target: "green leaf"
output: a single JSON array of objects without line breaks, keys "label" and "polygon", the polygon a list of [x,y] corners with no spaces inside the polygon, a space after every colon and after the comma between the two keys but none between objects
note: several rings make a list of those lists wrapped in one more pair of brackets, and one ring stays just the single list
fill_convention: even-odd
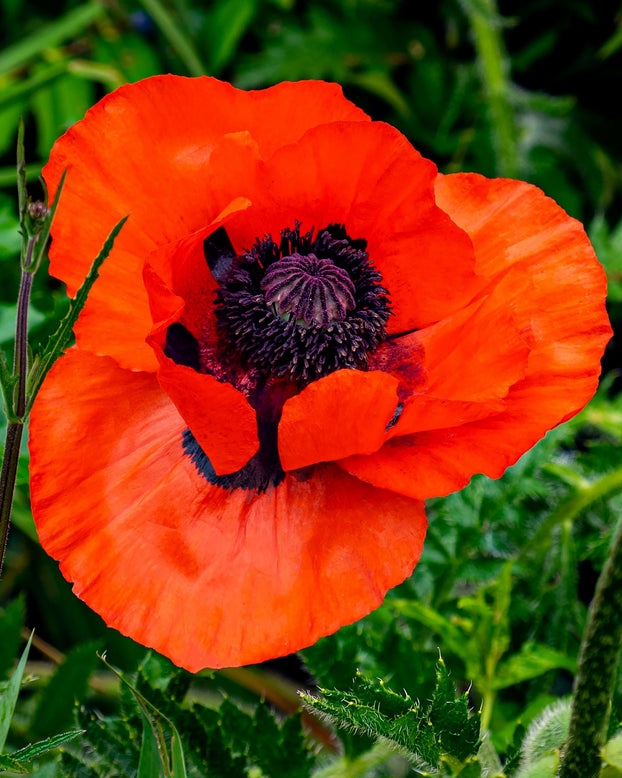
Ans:
[{"label": "green leaf", "polygon": [[160,0],[141,0],[141,4],[151,16],[160,29],[163,35],[182,61],[191,75],[196,76],[204,75],[206,71],[196,51],[193,43],[185,31],[180,27],[175,18]]},{"label": "green leaf", "polygon": [[[147,723],[153,734],[164,778],[187,778],[185,762],[179,733],[174,723],[159,710],[142,694],[118,671],[113,667],[102,657],[105,664],[121,681],[130,692],[140,708],[142,717]],[[152,764],[153,756],[153,744],[145,745],[145,740],[142,741],[145,748],[145,770],[148,764]],[[170,758],[162,725],[163,720],[171,733],[171,755]]]},{"label": "green leaf", "polygon": [[390,604],[400,615],[414,619],[442,637],[440,641],[459,656],[463,656],[465,649],[465,639],[462,630],[435,610],[424,603],[413,600],[391,599]]},{"label": "green leaf", "polygon": [[31,761],[42,754],[54,749],[69,741],[74,739],[83,733],[83,730],[75,730],[62,733],[30,745],[16,751],[11,754],[11,758],[19,762]]},{"label": "green leaf", "polygon": [[180,736],[175,726],[171,723],[172,734],[171,741],[172,765],[172,778],[187,778],[186,765]]},{"label": "green leaf", "polygon": [[0,772],[4,772],[8,771],[21,774],[28,773],[29,771],[25,766],[21,764],[10,756],[6,755],[0,755]]},{"label": "green leaf", "polygon": [[99,274],[99,270],[112,249],[116,238],[129,217],[127,216],[118,222],[106,240],[100,252],[94,261],[84,282],[71,302],[67,313],[60,323],[56,331],[50,338],[43,354],[35,358],[29,377],[27,413],[29,412],[45,377],[58,357],[63,353],[69,342],[73,328],[84,305],[89,293]]},{"label": "green leaf", "polygon": [[518,652],[497,665],[491,688],[501,689],[535,678],[553,669],[565,669],[572,673],[576,673],[576,661],[565,654],[541,644],[533,643],[525,643]]},{"label": "green leaf", "polygon": [[35,74],[17,81],[3,88],[0,92],[0,108],[5,110],[17,108],[19,113],[19,109],[22,103],[27,98],[36,93],[43,87],[48,86],[52,83],[60,76],[67,72],[69,60],[63,60],[45,66],[38,70]]},{"label": "green leaf", "polygon": [[137,778],[154,778],[164,775],[162,761],[156,737],[154,733],[150,722],[146,715],[142,714],[142,719],[143,723],[142,742],[140,753]]},{"label": "green leaf", "polygon": [[349,729],[366,733],[374,738],[384,740],[416,760],[436,768],[443,753],[461,761],[476,754],[479,744],[479,715],[469,716],[466,694],[456,699],[454,686],[449,677],[443,661],[439,660],[433,701],[427,708],[416,702],[407,694],[397,694],[387,687],[382,680],[368,680],[358,674],[354,680],[352,691],[346,692],[334,689],[320,689],[321,698],[299,692],[301,698],[308,707],[328,717],[338,725]]},{"label": "green leaf", "polygon": [[5,745],[13,714],[18,697],[32,639],[32,634],[31,634],[17,667],[12,675],[0,700],[0,753]]},{"label": "green leaf", "polygon": [[95,102],[96,96],[92,81],[75,73],[71,61],[66,61],[65,66],[66,72],[57,75],[44,65],[34,67],[35,78],[39,73],[42,79],[49,72],[50,79],[47,84],[41,83],[40,88],[35,91],[29,101],[29,105],[37,126],[37,141],[36,152],[45,159],[57,137],[83,117],[87,109]]},{"label": "green leaf", "polygon": [[437,667],[437,676],[436,687],[429,717],[437,733],[437,737],[444,752],[462,761],[475,754],[480,746],[480,714],[469,715],[468,702],[468,692],[457,698],[455,689],[444,662],[440,657]]}]

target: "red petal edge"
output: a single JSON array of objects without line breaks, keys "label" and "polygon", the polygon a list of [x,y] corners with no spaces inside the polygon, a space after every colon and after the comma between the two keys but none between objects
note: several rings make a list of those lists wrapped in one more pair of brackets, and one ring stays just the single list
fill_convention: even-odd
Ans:
[{"label": "red petal edge", "polygon": [[31,494],[33,511],[43,547],[61,562],[61,570],[80,597],[112,626],[191,671],[256,662],[297,650],[361,617],[380,604],[387,590],[408,576],[420,556],[426,527],[423,504],[362,483],[334,466],[319,466],[306,481],[289,474],[281,485],[262,494],[225,490],[208,484],[182,452],[181,435],[185,425],[152,375],[123,371],[113,361],[73,349],[55,364],[36,402],[31,423]]}]

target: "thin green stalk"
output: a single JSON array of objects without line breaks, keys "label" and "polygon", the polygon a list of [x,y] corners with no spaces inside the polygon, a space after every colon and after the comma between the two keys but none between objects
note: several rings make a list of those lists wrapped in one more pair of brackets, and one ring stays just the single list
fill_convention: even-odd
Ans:
[{"label": "thin green stalk", "polygon": [[510,61],[505,48],[501,31],[501,18],[494,0],[463,0],[462,4],[469,19],[473,33],[478,63],[487,102],[498,175],[517,178],[518,172],[517,135],[514,120],[514,112],[510,97]]},{"label": "thin green stalk", "polygon": [[23,434],[23,422],[9,422],[7,429],[4,454],[0,476],[0,577],[2,572],[8,537],[11,512],[19,459],[20,447]]},{"label": "thin green stalk", "polygon": [[613,538],[606,563],[598,582],[595,596],[589,610],[587,627],[581,649],[574,693],[569,735],[559,774],[560,778],[595,778],[599,775],[601,764],[600,750],[605,742],[612,698],[615,686],[618,661],[622,644],[622,566],[622,521],[620,519]]},{"label": "thin green stalk", "polygon": [[32,262],[35,246],[39,238],[39,235],[29,238],[22,273],[18,302],[17,313],[13,375],[17,378],[12,406],[7,430],[4,453],[0,475],[0,576],[2,572],[8,537],[13,500],[19,460],[20,449],[25,421],[27,376],[28,370],[27,348],[28,322],[28,308],[33,278],[33,274],[27,270]]}]

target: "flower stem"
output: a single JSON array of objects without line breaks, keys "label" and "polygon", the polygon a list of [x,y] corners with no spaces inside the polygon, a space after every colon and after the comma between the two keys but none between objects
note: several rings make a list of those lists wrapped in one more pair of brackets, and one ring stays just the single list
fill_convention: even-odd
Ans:
[{"label": "flower stem", "polygon": [[28,309],[33,278],[33,273],[29,272],[35,246],[39,238],[38,235],[29,238],[23,265],[18,301],[16,327],[13,373],[17,380],[14,390],[14,397],[7,428],[6,440],[0,476],[0,576],[2,572],[8,537],[13,500],[26,412],[26,393],[28,366]]},{"label": "flower stem", "polygon": [[7,427],[5,447],[0,478],[0,576],[2,572],[7,542],[12,504],[19,459],[19,454],[23,431],[23,422],[10,422]]},{"label": "flower stem", "polygon": [[580,653],[578,673],[576,678],[569,734],[566,749],[561,763],[560,778],[596,778],[600,772],[601,762],[600,749],[605,741],[620,649],[622,645],[622,621],[619,616],[622,611],[622,519],[617,526],[605,566],[598,581],[596,592],[588,613],[588,622]]}]

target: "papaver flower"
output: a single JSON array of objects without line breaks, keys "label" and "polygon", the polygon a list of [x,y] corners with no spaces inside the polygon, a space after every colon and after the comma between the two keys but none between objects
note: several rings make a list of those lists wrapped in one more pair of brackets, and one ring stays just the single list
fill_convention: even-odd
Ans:
[{"label": "papaver flower", "polygon": [[497,477],[549,429],[579,411],[595,391],[601,354],[610,334],[604,306],[605,278],[581,226],[533,185],[469,174],[442,176],[395,128],[371,119],[343,96],[338,86],[319,82],[285,83],[263,91],[245,92],[210,78],[161,76],[121,88],[98,103],[56,143],[43,174],[53,195],[63,170],[69,171],[53,229],[50,272],[75,293],[110,229],[121,217],[130,214],[76,327],[76,345],[54,365],[35,403],[30,430],[32,507],[43,547],[56,558],[75,591],[112,626],[191,670],[254,662],[298,649],[366,614],[414,569],[427,527],[422,500],[460,489],[477,472]]}]

